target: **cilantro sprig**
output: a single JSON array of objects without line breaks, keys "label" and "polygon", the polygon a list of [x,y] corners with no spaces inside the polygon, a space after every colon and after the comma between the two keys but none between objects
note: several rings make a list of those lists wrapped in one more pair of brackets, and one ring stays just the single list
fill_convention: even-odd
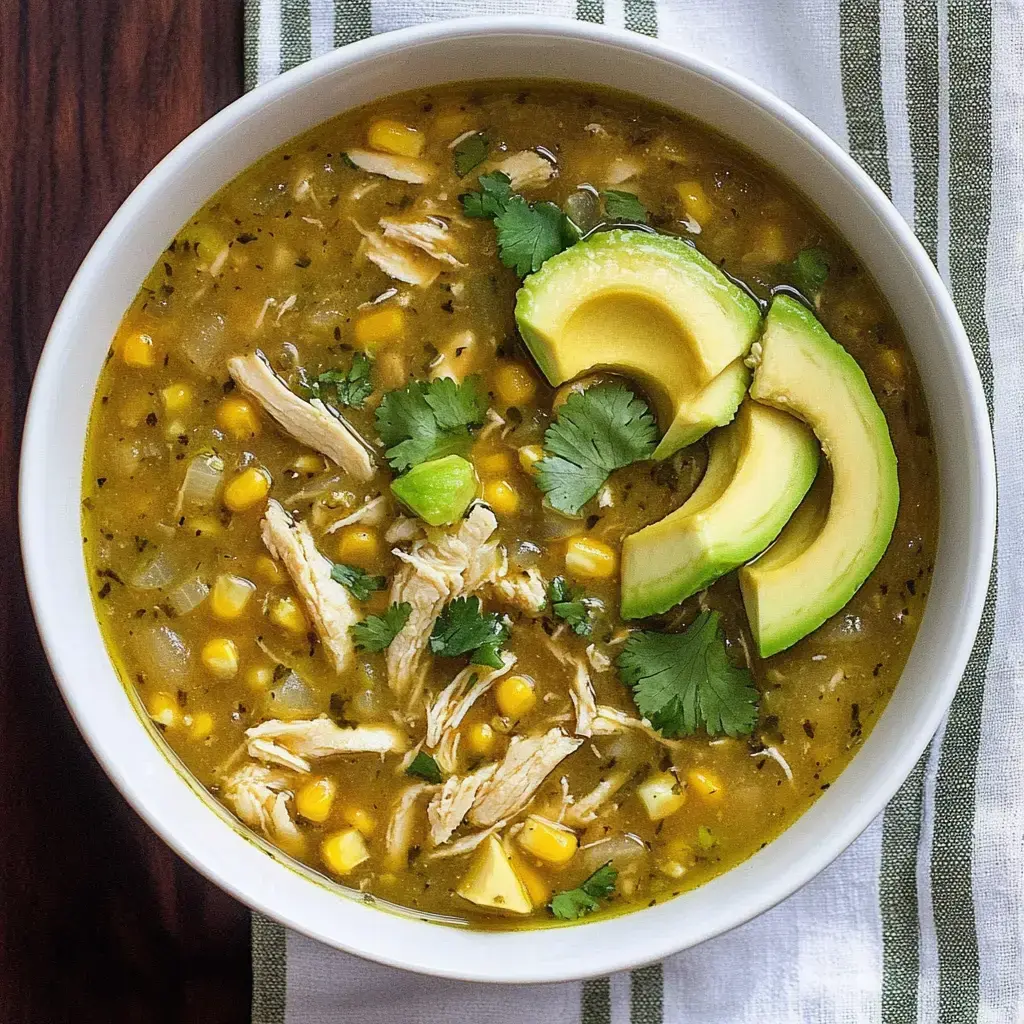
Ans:
[{"label": "cilantro sprig", "polygon": [[373,652],[380,652],[388,647],[405,625],[411,614],[412,609],[409,603],[403,602],[399,604],[393,604],[380,616],[371,615],[351,627],[351,634],[357,648]]},{"label": "cilantro sprig", "polygon": [[486,159],[489,150],[490,140],[484,132],[478,132],[468,136],[460,141],[453,149],[453,161],[456,174],[462,178]]},{"label": "cilantro sprig", "polygon": [[555,616],[565,621],[577,635],[585,636],[590,635],[592,628],[590,609],[582,598],[582,593],[576,588],[570,586],[564,577],[558,576],[551,580],[548,594]]},{"label": "cilantro sprig", "polygon": [[322,400],[329,397],[332,390],[335,401],[339,405],[355,408],[361,408],[374,389],[370,377],[372,361],[365,353],[355,353],[349,370],[328,370],[319,374],[309,385],[311,396]]},{"label": "cilantro sprig", "polygon": [[420,778],[429,783],[438,784],[442,782],[442,773],[435,759],[427,753],[419,751],[405,770],[406,775]]},{"label": "cilantro sprig", "polygon": [[466,216],[493,220],[497,233],[499,257],[505,265],[511,267],[521,276],[537,271],[547,259],[566,248],[572,239],[566,229],[566,217],[559,207],[552,203],[544,201],[530,203],[521,195],[512,191],[510,178],[502,172],[496,171],[479,176],[480,191],[467,193],[460,197]]},{"label": "cilantro sprig", "polygon": [[392,468],[400,472],[420,463],[451,454],[466,454],[471,441],[471,430],[483,423],[487,408],[487,401],[478,376],[471,376],[461,384],[449,378],[442,378],[428,382],[415,380],[405,388],[386,393],[376,411],[376,425],[380,438],[387,448],[386,456]]},{"label": "cilantro sprig", "polygon": [[600,867],[578,887],[557,893],[550,902],[549,908],[554,916],[562,920],[572,921],[598,909],[600,905],[599,901],[610,897],[615,890],[618,872],[609,861]]},{"label": "cilantro sprig", "polygon": [[448,658],[470,653],[471,663],[497,668],[503,667],[500,650],[510,635],[510,627],[507,619],[495,613],[482,613],[480,600],[476,597],[463,597],[456,599],[446,606],[435,621],[429,641],[430,650],[434,653]]},{"label": "cilantro sprig", "polygon": [[647,405],[620,383],[596,385],[581,393],[573,393],[560,408],[557,421],[548,427],[544,437],[545,457],[536,465],[536,482],[553,508],[574,515],[595,495],[613,470],[649,458],[653,454],[658,435],[654,418]]},{"label": "cilantro sprig", "polygon": [[748,670],[734,666],[729,659],[720,625],[718,612],[705,611],[683,632],[674,634],[640,631],[631,635],[616,662],[621,678],[632,689],[638,710],[663,736],[670,737],[688,736],[703,727],[709,735],[725,734],[734,737],[751,734],[757,721],[759,696]]},{"label": "cilantro sprig", "polygon": [[814,247],[801,250],[794,259],[785,269],[792,282],[808,299],[816,300],[829,277],[830,267],[829,257],[823,249]]},{"label": "cilantro sprig", "polygon": [[379,575],[371,575],[357,567],[343,563],[334,563],[331,570],[331,578],[346,587],[355,599],[361,601],[367,601],[372,593],[385,589],[386,583],[386,577]]},{"label": "cilantro sprig", "polygon": [[639,224],[647,224],[649,213],[646,207],[634,193],[628,191],[612,190],[606,190],[601,193],[604,203],[605,214],[608,220],[621,221]]}]

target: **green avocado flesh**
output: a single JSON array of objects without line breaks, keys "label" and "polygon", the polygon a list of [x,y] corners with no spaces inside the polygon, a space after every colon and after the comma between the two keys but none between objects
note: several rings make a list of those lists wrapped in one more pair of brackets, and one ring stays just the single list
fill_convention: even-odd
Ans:
[{"label": "green avocado flesh", "polygon": [[899,502],[897,464],[886,421],[859,366],[804,306],[786,295],[774,298],[761,340],[761,350],[750,393],[756,401],[796,415],[814,430],[832,470],[832,486],[826,514],[820,490],[774,548],[739,573],[741,590],[752,633],[762,658],[784,650],[817,628],[851,599],[883,556],[892,535]]},{"label": "green avocado flesh", "polygon": [[419,464],[391,483],[391,490],[399,500],[418,517],[433,526],[447,525],[459,519],[477,494],[478,482],[473,464],[458,455],[450,455],[442,458]]},{"label": "green avocado flesh", "polygon": [[811,431],[795,417],[749,401],[742,403],[733,423],[711,435],[708,467],[698,488],[682,506],[656,523],[626,538],[623,544],[621,614],[627,620],[664,612],[764,550],[778,535],[811,486],[818,468],[818,446]]},{"label": "green avocado flesh", "polygon": [[655,457],[664,458],[732,417],[744,390],[738,386],[743,367],[735,365],[747,354],[760,326],[758,304],[694,248],[679,238],[626,229],[616,229],[598,233],[546,261],[538,272],[528,277],[518,292],[515,315],[522,338],[550,383],[556,386],[595,369],[612,369],[636,380],[650,397],[665,435]]}]

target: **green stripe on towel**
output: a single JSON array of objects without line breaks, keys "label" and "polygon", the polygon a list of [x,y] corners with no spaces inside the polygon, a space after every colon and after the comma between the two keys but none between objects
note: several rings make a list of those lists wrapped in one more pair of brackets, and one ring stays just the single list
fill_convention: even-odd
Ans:
[{"label": "green stripe on towel", "polygon": [[372,32],[372,17],[370,0],[334,0],[334,46],[338,47],[369,37]]},{"label": "green stripe on towel", "polygon": [[285,1024],[287,963],[286,958],[286,934],[283,926],[255,911],[251,914],[251,937],[253,952],[253,981],[252,1024]]},{"label": "green stripe on towel", "polygon": [[[935,826],[932,854],[932,873],[939,970],[939,1023],[950,1024],[977,1020],[979,1009],[979,958],[972,879],[976,775],[986,674],[993,640],[997,584],[996,569],[993,565],[980,627],[966,671],[951,708],[937,776]],[[991,76],[991,7],[985,0],[950,0],[947,11],[948,29],[950,148],[950,287],[977,361],[991,420],[993,412],[993,371],[985,311],[988,235],[991,212],[992,151]]]}]

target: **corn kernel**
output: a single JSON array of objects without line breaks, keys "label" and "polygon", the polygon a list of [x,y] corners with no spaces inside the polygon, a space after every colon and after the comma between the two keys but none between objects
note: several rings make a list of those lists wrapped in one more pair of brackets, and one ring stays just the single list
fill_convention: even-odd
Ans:
[{"label": "corn kernel", "polygon": [[480,456],[476,461],[476,469],[482,474],[497,476],[507,474],[512,468],[511,456],[507,452],[499,451]]},{"label": "corn kernel", "polygon": [[655,772],[637,787],[637,794],[651,820],[659,821],[677,812],[686,803],[686,792],[671,772]]},{"label": "corn kernel", "polygon": [[179,716],[179,709],[174,697],[163,691],[151,694],[146,701],[147,710],[151,718],[158,724],[168,727],[175,725]]},{"label": "corn kernel", "polygon": [[781,225],[777,222],[773,221],[763,225],[758,235],[757,246],[753,254],[757,259],[766,264],[775,264],[787,262],[792,256],[791,247],[784,235]]},{"label": "corn kernel", "polygon": [[381,546],[379,535],[375,529],[359,525],[352,525],[343,529],[340,533],[338,545],[338,555],[342,562],[363,564],[374,561],[380,554]]},{"label": "corn kernel", "polygon": [[244,678],[247,686],[256,691],[264,691],[270,687],[274,679],[274,666],[264,665],[251,666],[246,672]]},{"label": "corn kernel", "polygon": [[502,363],[495,374],[495,388],[498,398],[508,406],[516,406],[524,404],[530,401],[536,393],[537,387],[536,381],[526,368],[517,363]]},{"label": "corn kernel", "polygon": [[190,739],[195,742],[201,742],[209,737],[213,733],[214,721],[212,715],[206,712],[201,712],[193,716],[189,731]]},{"label": "corn kernel", "polygon": [[216,579],[210,594],[210,608],[215,617],[225,620],[235,619],[242,615],[255,589],[255,585],[247,579],[229,574],[221,574]]},{"label": "corn kernel", "polygon": [[405,313],[400,307],[388,306],[365,314],[356,321],[354,327],[354,339],[357,345],[365,349],[371,349],[385,342],[401,337],[404,331]]},{"label": "corn kernel", "polygon": [[306,782],[296,793],[296,809],[299,815],[308,820],[315,823],[323,823],[329,815],[336,795],[336,784],[332,779],[321,777]]},{"label": "corn kernel", "polygon": [[309,626],[306,618],[296,599],[290,596],[286,596],[277,600],[271,607],[269,617],[273,623],[290,632],[303,635],[308,632]]},{"label": "corn kernel", "polygon": [[703,227],[710,221],[714,213],[714,208],[708,199],[702,186],[699,182],[690,180],[677,184],[676,189],[678,195],[687,215],[692,218]]},{"label": "corn kernel", "polygon": [[232,395],[225,398],[218,405],[215,416],[217,426],[226,433],[239,440],[244,440],[259,434],[261,427],[258,413],[253,403],[241,396]]},{"label": "corn kernel", "polygon": [[376,822],[373,816],[360,807],[350,805],[343,809],[342,816],[346,823],[354,827],[364,836],[368,838],[373,834],[376,828]]},{"label": "corn kernel", "polygon": [[369,859],[370,854],[362,835],[355,827],[341,832],[333,834],[326,838],[321,847],[321,855],[330,872],[340,876],[348,875],[357,867]]},{"label": "corn kernel", "polygon": [[535,815],[530,815],[515,838],[523,849],[537,858],[552,864],[564,864],[574,856],[578,848],[577,836],[572,830]]},{"label": "corn kernel", "polygon": [[165,410],[170,413],[182,412],[190,406],[194,397],[192,388],[186,382],[176,382],[160,390]]},{"label": "corn kernel", "polygon": [[391,119],[381,119],[374,122],[369,126],[367,140],[371,148],[396,155],[416,158],[421,156],[426,144],[426,137],[416,129]]},{"label": "corn kernel", "polygon": [[897,350],[890,348],[883,348],[880,355],[880,360],[887,373],[891,376],[898,382],[903,378],[905,371],[905,366],[904,361],[901,355]]},{"label": "corn kernel", "polygon": [[139,368],[146,368],[154,366],[157,360],[157,355],[152,336],[142,332],[133,332],[124,339],[121,346],[121,356],[124,363],[129,366]]},{"label": "corn kernel", "polygon": [[239,659],[237,647],[232,640],[224,638],[215,638],[208,641],[203,647],[201,653],[201,659],[203,664],[209,672],[218,678],[225,679],[234,677],[237,673],[239,665]]},{"label": "corn kernel", "polygon": [[521,469],[528,474],[532,474],[537,463],[544,458],[544,452],[542,446],[538,445],[525,445],[518,448],[518,458]]},{"label": "corn kernel", "polygon": [[501,679],[495,690],[495,696],[498,707],[502,714],[510,718],[517,719],[529,713],[537,703],[537,697],[533,681],[528,677],[520,675],[513,675]]},{"label": "corn kernel", "polygon": [[490,480],[483,486],[483,499],[497,515],[514,515],[519,507],[520,501],[518,492],[507,480]]},{"label": "corn kernel", "polygon": [[312,453],[308,453],[298,456],[292,463],[291,468],[298,473],[313,475],[323,471],[326,467],[324,459],[319,455]]},{"label": "corn kernel", "polygon": [[494,752],[497,741],[497,736],[493,728],[487,722],[480,722],[470,726],[467,732],[466,741],[471,752],[478,756],[489,756]]},{"label": "corn kernel", "polygon": [[692,789],[706,802],[718,802],[722,795],[722,787],[716,776],[709,772],[704,770],[693,769],[687,773],[687,784]]},{"label": "corn kernel", "polygon": [[270,490],[271,482],[269,473],[264,469],[251,466],[234,477],[224,488],[223,498],[225,506],[233,512],[241,512],[263,502]]},{"label": "corn kernel", "polygon": [[612,577],[617,570],[617,555],[613,548],[604,542],[588,536],[582,535],[568,539],[565,560],[566,571],[577,578],[605,579]]},{"label": "corn kernel", "polygon": [[284,579],[284,572],[278,563],[268,555],[264,554],[259,554],[254,561],[256,571],[261,578],[270,583],[281,583]]}]

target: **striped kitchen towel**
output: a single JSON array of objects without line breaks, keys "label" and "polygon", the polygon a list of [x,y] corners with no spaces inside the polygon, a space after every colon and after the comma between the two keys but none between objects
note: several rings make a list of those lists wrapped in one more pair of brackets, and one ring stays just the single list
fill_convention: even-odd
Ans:
[{"label": "striped kitchen towel", "polygon": [[[922,240],[956,301],[974,348],[994,425],[1000,481],[998,558],[973,656],[949,716],[908,781],[872,827],[822,876],[757,921],[658,965],[584,983],[500,988],[417,977],[338,953],[257,916],[253,926],[255,1024],[438,1024],[447,1020],[603,1024],[780,1024],[784,1022],[999,1024],[1024,1021],[1024,549],[1024,463],[1016,449],[1024,429],[1024,229],[1024,74],[1024,0],[596,0],[519,0],[518,13],[560,14],[658,36],[751,77],[795,106],[846,147],[889,195]],[[245,70],[250,88],[315,55],[375,33],[452,16],[508,12],[493,0],[247,0]]]}]

